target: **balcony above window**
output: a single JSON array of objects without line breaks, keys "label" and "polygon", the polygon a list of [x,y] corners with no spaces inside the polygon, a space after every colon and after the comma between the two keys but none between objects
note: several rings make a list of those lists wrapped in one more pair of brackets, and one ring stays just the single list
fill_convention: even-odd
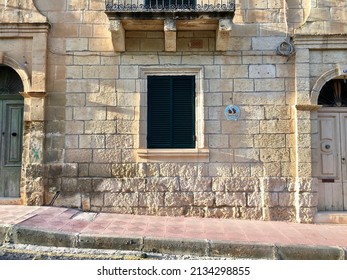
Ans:
[{"label": "balcony above window", "polygon": [[224,51],[228,49],[228,40],[232,27],[232,21],[234,14],[235,6],[232,0],[122,0],[105,0],[106,8],[105,12],[110,20],[110,30],[112,34],[113,43],[115,51],[125,51],[125,31],[164,31],[165,36],[165,51],[176,52],[176,31],[191,31],[200,30],[207,31],[216,30],[216,50],[220,51]]},{"label": "balcony above window", "polygon": [[168,18],[187,19],[194,19],[203,17],[208,18],[213,18],[217,19],[222,18],[230,18],[234,11],[235,4],[229,0],[213,0],[209,1],[203,0],[124,0],[106,0],[106,13],[110,18],[119,19],[164,19]]}]

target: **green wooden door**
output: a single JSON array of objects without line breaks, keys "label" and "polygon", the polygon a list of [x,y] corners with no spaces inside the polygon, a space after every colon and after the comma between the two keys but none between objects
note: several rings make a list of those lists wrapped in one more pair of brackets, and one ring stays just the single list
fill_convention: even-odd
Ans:
[{"label": "green wooden door", "polygon": [[21,79],[14,69],[4,65],[0,65],[0,198],[16,198],[20,197],[21,160],[22,156],[23,128],[23,111],[24,103],[23,98],[20,94],[23,90],[23,84]]},{"label": "green wooden door", "polygon": [[0,117],[1,115],[0,128],[1,135],[0,142],[0,197],[20,197],[20,185],[21,169],[22,147],[22,133],[23,129],[22,125],[23,121],[23,100],[0,100]]}]

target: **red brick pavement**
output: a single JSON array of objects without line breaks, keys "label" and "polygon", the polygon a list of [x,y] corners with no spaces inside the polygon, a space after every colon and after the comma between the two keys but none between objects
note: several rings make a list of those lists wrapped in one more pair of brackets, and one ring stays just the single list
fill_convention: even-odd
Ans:
[{"label": "red brick pavement", "polygon": [[82,212],[76,209],[70,209],[58,207],[45,207],[9,205],[0,205],[0,225],[16,225],[45,230],[50,230],[59,232],[92,234],[110,236],[120,236],[170,238],[181,239],[246,242],[252,243],[331,246],[347,247],[347,225],[325,224],[301,224],[285,222],[240,220],[187,217],[171,217],[143,216],[108,213],[95,214]]}]

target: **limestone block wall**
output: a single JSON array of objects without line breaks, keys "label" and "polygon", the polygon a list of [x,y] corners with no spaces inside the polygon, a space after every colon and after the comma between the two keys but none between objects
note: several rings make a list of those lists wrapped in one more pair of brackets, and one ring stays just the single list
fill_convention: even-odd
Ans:
[{"label": "limestone block wall", "polygon": [[346,1],[311,1],[311,6],[310,13],[306,23],[299,28],[296,32],[302,34],[345,34],[347,30],[345,23],[347,19],[347,5]]},{"label": "limestone block wall", "polygon": [[[45,119],[45,174],[44,185],[45,191],[44,204],[50,204],[81,208],[85,210],[158,215],[190,215],[208,217],[300,221],[311,222],[316,208],[316,193],[312,189],[309,153],[304,164],[297,164],[298,153],[308,150],[298,148],[296,64],[296,56],[284,57],[276,54],[276,47],[294,33],[294,29],[304,24],[312,9],[322,9],[317,1],[263,0],[236,1],[236,11],[228,52],[215,51],[215,32],[210,30],[177,31],[177,52],[164,52],[164,33],[159,31],[126,31],[126,52],[116,53],[113,48],[108,18],[104,12],[105,0],[59,0],[53,1],[35,0],[36,7],[48,20],[51,26],[48,41],[47,64],[47,97]],[[197,69],[201,75],[202,108],[199,117],[203,122],[201,133],[203,148],[209,151],[209,156],[199,160],[182,157],[173,159],[169,157],[158,160],[140,160],[138,150],[145,148],[143,138],[146,122],[143,112],[145,93],[143,89],[143,71],[150,68],[163,69]],[[224,108],[231,103],[240,106],[241,116],[238,121],[227,121],[224,116]],[[300,168],[305,168],[305,176],[298,176]],[[301,63],[308,67],[310,62],[305,60]],[[310,123],[306,123],[305,129],[310,130]]]}]

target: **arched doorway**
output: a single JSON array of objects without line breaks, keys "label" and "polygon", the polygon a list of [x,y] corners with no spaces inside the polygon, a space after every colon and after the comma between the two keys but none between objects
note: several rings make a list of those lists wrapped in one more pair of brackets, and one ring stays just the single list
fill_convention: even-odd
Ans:
[{"label": "arched doorway", "polygon": [[318,211],[347,211],[347,80],[342,76],[327,82],[322,88],[319,95],[317,103],[323,107],[318,112],[318,156],[317,160],[319,185]]},{"label": "arched doorway", "polygon": [[4,65],[0,65],[0,198],[20,198],[20,187],[23,135],[23,114],[24,100],[20,93],[23,91],[23,83],[17,72],[10,67]]}]

